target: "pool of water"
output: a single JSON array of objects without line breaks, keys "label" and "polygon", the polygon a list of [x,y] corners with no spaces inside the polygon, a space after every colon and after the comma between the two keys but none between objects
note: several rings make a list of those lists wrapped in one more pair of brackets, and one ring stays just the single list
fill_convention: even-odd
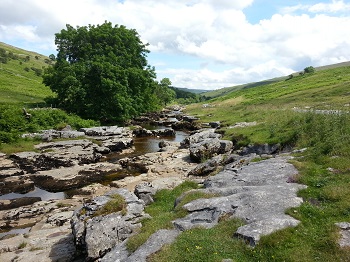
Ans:
[{"label": "pool of water", "polygon": [[[112,153],[107,156],[106,161],[112,162],[116,162],[119,158],[131,157],[141,155],[147,153],[156,152],[160,149],[158,145],[160,141],[164,140],[169,141],[180,142],[186,138],[187,133],[181,131],[177,131],[175,137],[166,137],[156,138],[150,137],[134,138],[134,146],[135,150],[131,153],[122,154],[118,153]],[[74,189],[66,192],[51,192],[35,187],[35,190],[29,192],[25,194],[13,193],[6,194],[0,196],[0,200],[7,199],[14,199],[26,197],[40,197],[44,201],[56,199],[55,200],[70,198],[75,195]],[[101,183],[105,184],[111,181],[116,179],[125,177],[125,172],[121,172],[112,176],[101,179]],[[138,175],[136,174],[127,174],[130,175]]]},{"label": "pool of water", "polygon": [[37,187],[35,187],[35,189],[25,194],[13,193],[11,193],[0,196],[0,199],[16,199],[24,197],[39,197],[44,201],[55,199],[62,199],[66,198],[66,196],[64,192],[57,192],[55,193],[44,190]]}]

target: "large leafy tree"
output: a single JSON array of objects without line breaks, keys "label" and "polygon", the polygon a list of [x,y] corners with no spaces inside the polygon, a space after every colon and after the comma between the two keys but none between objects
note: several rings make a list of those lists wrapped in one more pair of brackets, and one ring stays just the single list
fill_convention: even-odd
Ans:
[{"label": "large leafy tree", "polygon": [[128,29],[124,26],[112,25],[109,21],[103,24],[96,26],[92,25],[75,28],[69,25],[54,36],[58,51],[54,65],[47,69],[43,77],[44,84],[48,86],[56,93],[59,106],[70,112],[74,112],[82,117],[99,120],[103,122],[121,122],[139,114],[156,108],[158,101],[155,96],[156,80],[155,69],[147,64],[147,45],[142,43],[136,30]]}]

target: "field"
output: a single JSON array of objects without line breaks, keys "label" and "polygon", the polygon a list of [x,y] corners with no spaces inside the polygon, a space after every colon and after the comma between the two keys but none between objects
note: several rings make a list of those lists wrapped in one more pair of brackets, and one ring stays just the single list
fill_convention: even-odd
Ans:
[{"label": "field", "polygon": [[11,46],[0,42],[0,89],[0,104],[20,104],[32,107],[33,106],[44,103],[44,99],[49,96],[54,96],[50,89],[43,84],[41,75],[47,66],[52,62],[48,57]]}]

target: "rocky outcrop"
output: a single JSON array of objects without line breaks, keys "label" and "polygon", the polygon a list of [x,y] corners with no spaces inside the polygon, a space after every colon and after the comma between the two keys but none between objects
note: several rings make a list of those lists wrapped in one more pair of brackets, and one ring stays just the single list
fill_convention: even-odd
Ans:
[{"label": "rocky outcrop", "polygon": [[185,148],[189,146],[190,155],[191,159],[196,162],[202,162],[213,157],[213,156],[230,152],[233,148],[233,142],[226,140],[220,140],[221,136],[220,134],[215,133],[215,129],[210,129],[206,130],[203,130],[193,133],[185,139],[185,140],[181,142],[181,146]]},{"label": "rocky outcrop", "polygon": [[292,207],[297,207],[302,203],[302,199],[296,196],[296,192],[300,189],[305,188],[305,186],[293,183],[288,183],[290,177],[297,174],[297,170],[283,157],[275,157],[267,160],[241,165],[242,160],[226,166],[224,170],[220,172],[216,175],[207,179],[204,184],[205,187],[202,191],[220,196],[207,199],[201,199],[193,201],[183,206],[190,214],[184,218],[174,221],[174,226],[180,230],[186,230],[195,227],[211,228],[217,224],[221,216],[228,216],[239,218],[245,221],[247,224],[239,228],[234,234],[236,237],[245,238],[253,247],[257,243],[262,235],[266,235],[278,230],[291,226],[295,226],[300,222],[295,219],[285,214],[285,210]]},{"label": "rocky outcrop", "polygon": [[133,135],[136,137],[171,137],[175,136],[175,131],[172,129],[166,128],[168,129],[162,129],[150,130],[140,127],[138,127],[133,130]]},{"label": "rocky outcrop", "polygon": [[41,201],[41,198],[39,197],[23,197],[21,198],[12,199],[6,200],[0,200],[0,210],[7,210],[33,204],[36,202]]},{"label": "rocky outcrop", "polygon": [[97,145],[88,140],[69,140],[65,141],[42,143],[34,147],[42,152],[41,153],[33,152],[21,152],[10,155],[10,158],[23,170],[29,173],[33,173],[44,170],[56,169],[60,167],[66,167],[97,162],[102,156],[102,154],[96,152]]},{"label": "rocky outcrop", "polygon": [[75,166],[56,169],[43,171],[38,172],[30,176],[33,181],[40,187],[51,192],[58,192],[80,187],[99,181],[103,180],[104,177],[108,175],[114,174],[121,171],[122,167],[119,165],[106,162],[102,162],[100,163],[91,164],[85,165],[75,165]]},{"label": "rocky outcrop", "polygon": [[[89,203],[85,204],[82,208],[75,211],[71,223],[73,231],[75,242],[77,249],[86,255],[86,260],[91,261],[104,256],[108,252],[117,245],[121,243],[131,235],[135,233],[141,226],[140,221],[148,216],[144,211],[144,202],[140,200],[132,193],[125,189],[117,189],[103,196],[98,197],[94,199]],[[125,200],[126,204],[125,213],[121,212],[118,212],[94,217],[94,214],[110,200],[114,194],[121,195]]]}]

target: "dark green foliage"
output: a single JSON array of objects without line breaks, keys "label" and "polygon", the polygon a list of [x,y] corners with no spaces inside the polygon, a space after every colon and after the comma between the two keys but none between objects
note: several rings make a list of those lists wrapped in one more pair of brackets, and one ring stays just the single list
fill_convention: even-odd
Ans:
[{"label": "dark green foliage", "polygon": [[155,93],[158,99],[159,99],[159,103],[164,105],[168,104],[174,100],[175,100],[176,94],[174,90],[170,88],[171,84],[172,84],[169,78],[163,78],[158,85]]},{"label": "dark green foliage", "polygon": [[307,66],[304,70],[304,73],[314,73],[315,72],[315,68],[311,66],[308,67]]},{"label": "dark green foliage", "polygon": [[175,92],[177,101],[182,104],[186,104],[195,103],[201,101],[201,96],[192,92],[186,91],[185,90],[170,86],[169,88],[173,90]]},{"label": "dark green foliage", "polygon": [[154,93],[156,86],[154,69],[147,64],[146,55],[149,52],[141,41],[138,34],[135,30],[105,22],[104,24],[96,26],[92,25],[75,28],[69,25],[59,33],[57,33],[55,41],[58,51],[55,64],[44,73],[44,84],[50,87],[57,95],[57,100],[60,107],[70,112],[76,113],[84,118],[90,118],[108,123],[121,122],[144,112],[156,109],[157,105]]},{"label": "dark green foliage", "polygon": [[19,139],[21,134],[25,133],[34,132],[45,129],[53,129],[57,127],[60,123],[65,123],[71,125],[74,129],[78,129],[82,127],[89,127],[94,126],[99,124],[98,122],[90,120],[84,120],[79,117],[75,115],[67,115],[64,111],[56,109],[43,109],[27,110],[32,115],[30,119],[25,118],[23,113],[23,109],[17,106],[3,105],[0,108],[0,143],[11,143],[15,142]]}]

